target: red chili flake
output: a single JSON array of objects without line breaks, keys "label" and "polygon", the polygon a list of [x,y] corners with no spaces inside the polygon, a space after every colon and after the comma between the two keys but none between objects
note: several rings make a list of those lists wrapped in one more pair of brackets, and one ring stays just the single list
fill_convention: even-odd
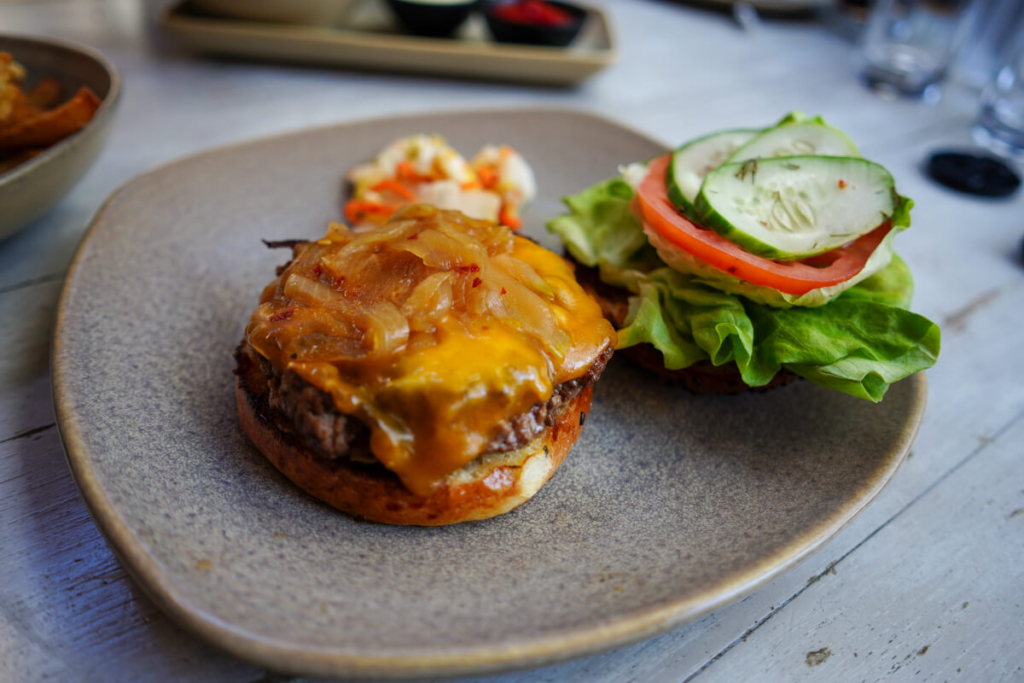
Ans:
[{"label": "red chili flake", "polygon": [[502,295],[506,295],[507,293],[506,289],[503,286],[501,290],[500,289],[500,294]]},{"label": "red chili flake", "polygon": [[419,236],[418,232],[417,234],[410,235],[407,239],[410,240],[417,240]]},{"label": "red chili flake", "polygon": [[768,226],[768,223],[765,221],[761,221],[762,225],[766,227]]},{"label": "red chili flake", "polygon": [[321,276],[323,271],[321,263],[317,263],[313,269],[313,274],[318,277],[320,277]]},{"label": "red chili flake", "polygon": [[838,187],[841,189],[845,189],[847,186],[846,180],[841,179],[839,180],[838,181]]},{"label": "red chili flake", "polygon": [[485,330],[489,330],[489,326],[482,326],[482,328],[480,329],[487,331]]},{"label": "red chili flake", "polygon": [[479,264],[474,263],[464,266],[456,266],[455,269],[458,272],[466,272],[475,273],[480,271]]},{"label": "red chili flake", "polygon": [[292,306],[288,308],[275,314],[269,318],[270,322],[279,322],[291,318],[294,314],[295,310]]},{"label": "red chili flake", "polygon": [[478,277],[475,277],[472,283],[472,287],[475,288],[482,284],[482,280]]}]

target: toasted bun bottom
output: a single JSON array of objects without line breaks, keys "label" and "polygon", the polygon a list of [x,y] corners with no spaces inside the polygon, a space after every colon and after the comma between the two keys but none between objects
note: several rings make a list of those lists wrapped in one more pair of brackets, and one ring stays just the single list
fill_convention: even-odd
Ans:
[{"label": "toasted bun bottom", "polygon": [[[751,391],[762,391],[789,383],[799,377],[784,368],[777,373],[768,384],[760,387],[751,387],[744,382],[737,366],[731,362],[721,366],[715,366],[709,361],[701,361],[683,369],[670,370],[665,367],[662,355],[653,345],[642,344],[617,351],[639,366],[658,375],[666,381],[678,384],[697,394],[733,394]],[[623,326],[628,312],[628,291],[600,281],[597,269],[585,267],[575,262],[577,278],[584,290],[598,302],[606,318],[618,329]]]},{"label": "toasted bun bottom", "polygon": [[288,430],[283,415],[271,409],[267,400],[266,379],[251,362],[240,365],[236,386],[237,407],[243,431],[274,466],[301,489],[328,504],[352,515],[382,523],[402,525],[437,526],[493,517],[518,507],[535,495],[563,461],[579,435],[591,404],[592,387],[587,387],[566,405],[558,421],[523,448],[509,452],[486,454],[447,476],[428,496],[416,495],[405,488],[397,476],[378,464],[363,464],[346,459],[328,460],[314,457],[298,435]]}]

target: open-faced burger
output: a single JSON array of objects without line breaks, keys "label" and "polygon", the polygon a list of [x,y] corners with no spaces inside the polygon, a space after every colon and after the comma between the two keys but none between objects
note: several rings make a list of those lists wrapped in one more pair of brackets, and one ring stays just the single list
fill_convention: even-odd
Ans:
[{"label": "open-faced burger", "polygon": [[618,347],[639,364],[700,392],[735,392],[782,383],[799,376],[820,385],[874,401],[880,400],[890,384],[935,364],[940,348],[940,329],[929,320],[908,310],[913,290],[911,271],[892,249],[895,236],[910,225],[911,201],[897,193],[893,178],[882,166],[862,158],[850,138],[818,119],[792,113],[768,129],[729,130],[698,138],[661,157],[623,167],[620,176],[598,184],[564,200],[571,211],[549,222],[575,260],[591,270],[579,273],[618,329]]}]

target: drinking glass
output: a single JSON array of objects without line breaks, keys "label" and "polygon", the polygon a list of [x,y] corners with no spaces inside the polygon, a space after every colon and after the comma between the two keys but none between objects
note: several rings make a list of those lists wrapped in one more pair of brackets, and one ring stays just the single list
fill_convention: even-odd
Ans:
[{"label": "drinking glass", "polygon": [[869,86],[907,96],[919,97],[942,80],[968,31],[971,0],[878,0],[872,10],[862,45],[863,76]]},{"label": "drinking glass", "polygon": [[994,73],[982,92],[980,112],[975,130],[976,140],[997,152],[1014,156],[1024,155],[1024,16],[1018,23],[1014,37],[1008,44]]}]

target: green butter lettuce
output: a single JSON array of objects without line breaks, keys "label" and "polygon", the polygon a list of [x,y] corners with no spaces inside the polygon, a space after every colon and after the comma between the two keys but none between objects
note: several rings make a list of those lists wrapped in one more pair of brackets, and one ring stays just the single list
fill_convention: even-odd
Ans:
[{"label": "green butter lettuce", "polygon": [[[598,268],[602,281],[631,291],[629,316],[619,333],[619,349],[649,342],[662,353],[667,369],[679,369],[707,359],[716,366],[734,362],[747,385],[765,386],[783,367],[819,385],[878,402],[890,384],[935,364],[940,350],[940,330],[934,323],[907,310],[913,292],[913,280],[905,263],[889,250],[888,262],[874,273],[819,305],[781,308],[758,301],[747,292],[728,292],[699,274],[669,268],[648,241],[641,224],[628,208],[634,191],[624,180],[616,178],[596,185],[564,200],[571,212],[552,220],[547,227],[560,236],[570,254],[581,264]],[[909,201],[904,201],[892,220],[902,228],[909,224]]]}]

